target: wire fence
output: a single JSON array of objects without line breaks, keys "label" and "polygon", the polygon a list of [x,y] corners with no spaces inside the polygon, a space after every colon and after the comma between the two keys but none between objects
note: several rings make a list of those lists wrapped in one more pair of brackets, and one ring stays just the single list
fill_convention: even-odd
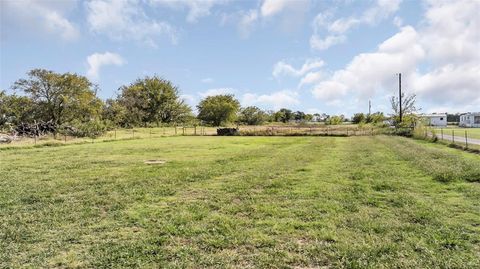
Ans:
[{"label": "wire fence", "polygon": [[432,138],[441,142],[462,147],[466,149],[480,149],[480,129],[473,129],[449,128],[425,128],[424,133],[425,138]]},{"label": "wire fence", "polygon": [[[119,129],[110,130],[103,135],[95,138],[77,137],[61,134],[30,137],[24,136],[14,137],[10,144],[1,144],[0,148],[5,147],[30,146],[54,146],[64,144],[95,143],[119,140],[144,139],[149,139],[173,136],[210,136],[217,135],[217,129],[222,127],[198,126],[182,126],[147,128]],[[321,125],[304,126],[298,125],[282,125],[280,126],[237,126],[238,135],[245,136],[343,136],[369,136],[381,133],[380,129],[368,126],[348,125],[337,125],[333,126]]]}]

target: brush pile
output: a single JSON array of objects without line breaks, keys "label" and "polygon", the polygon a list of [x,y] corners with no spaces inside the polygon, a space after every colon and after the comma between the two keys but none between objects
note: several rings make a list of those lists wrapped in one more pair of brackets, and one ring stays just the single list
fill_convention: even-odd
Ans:
[{"label": "brush pile", "polygon": [[14,130],[17,135],[22,136],[42,136],[51,133],[55,133],[57,130],[57,125],[50,120],[50,121],[45,122],[25,123],[20,123],[20,124],[16,126]]},{"label": "brush pile", "polygon": [[217,135],[220,136],[230,136],[239,135],[239,130],[236,128],[218,128],[217,131]]}]

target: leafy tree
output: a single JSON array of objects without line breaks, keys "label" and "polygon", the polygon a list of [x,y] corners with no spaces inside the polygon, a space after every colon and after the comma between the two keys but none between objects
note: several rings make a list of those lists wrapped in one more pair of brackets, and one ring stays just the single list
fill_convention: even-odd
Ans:
[{"label": "leafy tree", "polygon": [[128,112],[126,116],[126,122],[132,125],[136,125],[140,124],[147,125],[147,123],[156,123],[157,127],[161,123],[179,122],[185,115],[191,112],[190,108],[179,96],[178,88],[169,81],[156,76],[152,77],[146,77],[142,79],[138,79],[133,83],[128,86],[124,86],[120,88],[121,93],[119,97],[120,104],[124,106]]},{"label": "leafy tree", "polygon": [[18,79],[11,88],[23,91],[31,100],[37,108],[39,113],[37,119],[47,121],[51,120],[54,124],[58,126],[64,123],[72,122],[74,120],[87,121],[100,116],[102,105],[102,101],[96,97],[96,90],[93,84],[85,77],[76,74],[68,73],[60,74],[52,71],[41,69],[34,69],[27,73],[28,79]]},{"label": "leafy tree", "polygon": [[31,99],[25,96],[9,95],[4,91],[0,91],[0,128],[4,129],[8,126],[10,127],[15,126],[22,122],[29,123],[34,122],[36,112],[35,107]]},{"label": "leafy tree", "polygon": [[383,113],[381,112],[375,112],[377,113],[373,113],[367,116],[366,121],[367,123],[371,123],[375,125],[378,124],[382,124],[385,119],[385,117]]},{"label": "leafy tree", "polygon": [[203,99],[197,106],[198,111],[199,113],[197,117],[206,123],[211,125],[218,126],[229,123],[235,121],[236,115],[240,107],[240,102],[232,95],[228,94],[224,95],[209,96]]},{"label": "leafy tree", "polygon": [[325,124],[328,125],[339,125],[343,123],[345,119],[344,115],[339,115],[341,116],[330,116],[325,120]]},{"label": "leafy tree", "polygon": [[303,112],[301,111],[297,111],[293,113],[293,116],[294,120],[298,122],[299,121],[304,121],[306,116],[307,115]]},{"label": "leafy tree", "polygon": [[366,117],[364,113],[356,113],[352,118],[352,123],[357,124],[366,122]]},{"label": "leafy tree", "polygon": [[414,94],[406,96],[405,93],[402,93],[402,114],[403,118],[401,123],[400,118],[400,102],[398,97],[394,96],[390,98],[391,107],[393,112],[392,117],[395,126],[409,126],[414,124],[416,118],[414,114],[421,109],[416,107],[416,95]]},{"label": "leafy tree", "polygon": [[243,108],[240,110],[239,117],[239,122],[249,125],[259,125],[263,123],[266,119],[267,118],[267,114],[259,108],[255,106],[248,106],[250,107]]},{"label": "leafy tree", "polygon": [[305,121],[311,122],[312,120],[313,122],[314,115],[310,114],[305,114]]},{"label": "leafy tree", "polygon": [[276,122],[281,122],[285,123],[288,122],[293,119],[293,115],[294,116],[292,111],[288,109],[284,108],[282,108],[274,114],[275,123]]},{"label": "leafy tree", "polygon": [[114,126],[129,127],[128,125],[127,118],[127,114],[129,114],[125,106],[122,105],[118,100],[112,99],[107,99],[105,102],[102,113],[102,118],[109,123],[113,124]]}]

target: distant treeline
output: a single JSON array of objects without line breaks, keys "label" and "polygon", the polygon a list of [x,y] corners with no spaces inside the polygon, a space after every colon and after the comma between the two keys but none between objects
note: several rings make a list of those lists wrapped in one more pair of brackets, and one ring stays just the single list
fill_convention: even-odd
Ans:
[{"label": "distant treeline", "polygon": [[[324,122],[328,124],[338,124],[348,120],[343,115],[335,116],[317,113],[311,114],[284,108],[277,111],[265,111],[255,106],[241,107],[239,101],[232,95],[220,95],[204,97],[197,106],[198,115],[194,115],[191,108],[180,96],[179,89],[170,81],[156,76],[140,78],[128,85],[121,86],[116,97],[111,99],[101,100],[97,95],[98,87],[85,77],[74,73],[57,73],[49,70],[35,69],[27,72],[27,78],[18,79],[11,87],[13,93],[9,94],[5,91],[0,91],[0,130],[14,132],[21,126],[23,130],[35,129],[41,123],[52,127],[53,133],[64,133],[77,136],[94,136],[99,135],[109,129],[119,127],[126,128],[182,124],[197,125],[208,125],[217,126],[231,124],[260,125],[266,122]],[[382,114],[375,116],[375,120],[383,118]],[[370,115],[365,119],[373,119]]]}]

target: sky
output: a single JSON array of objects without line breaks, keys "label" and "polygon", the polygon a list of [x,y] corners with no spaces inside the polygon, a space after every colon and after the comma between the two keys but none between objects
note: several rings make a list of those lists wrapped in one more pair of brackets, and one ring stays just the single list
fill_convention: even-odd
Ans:
[{"label": "sky", "polygon": [[0,59],[0,88],[12,92],[10,88],[17,79],[25,78],[28,71],[35,68],[42,68],[60,72],[73,72],[87,77],[99,86],[98,94],[102,99],[113,98],[118,95],[118,88],[131,83],[138,78],[156,75],[172,81],[179,89],[182,98],[193,107],[203,98],[210,95],[233,93],[243,106],[254,105],[267,110],[276,110],[284,107],[309,113],[343,114],[349,116],[359,112],[368,112],[368,100],[372,101],[372,111],[390,112],[389,97],[398,93],[398,73],[402,73],[402,90],[408,94],[416,94],[421,113],[480,111],[480,0],[358,0],[333,0],[329,1],[297,0],[90,0],[1,0]]}]

